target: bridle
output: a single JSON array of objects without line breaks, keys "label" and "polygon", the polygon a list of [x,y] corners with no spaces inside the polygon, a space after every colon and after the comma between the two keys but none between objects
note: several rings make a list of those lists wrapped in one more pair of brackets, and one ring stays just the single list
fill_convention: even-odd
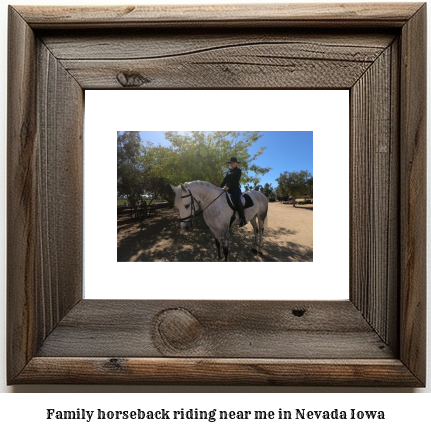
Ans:
[{"label": "bridle", "polygon": [[193,218],[193,217],[197,217],[197,214],[195,206],[195,201],[200,209],[200,204],[192,194],[190,190],[188,189],[186,190],[190,193],[187,195],[181,196],[181,199],[189,197],[191,197],[190,214],[191,215],[184,218],[179,218],[180,222],[183,222]]},{"label": "bridle", "polygon": [[[189,216],[183,218],[179,218],[180,222],[184,222],[190,220],[192,226],[193,228],[193,219],[197,217],[201,214],[212,204],[224,193],[226,193],[225,189],[210,203],[203,209],[201,209],[200,204],[187,187],[188,195],[181,196],[181,199],[189,197],[191,197],[190,214]],[[198,206],[198,211],[196,211],[195,205],[195,201]]]}]

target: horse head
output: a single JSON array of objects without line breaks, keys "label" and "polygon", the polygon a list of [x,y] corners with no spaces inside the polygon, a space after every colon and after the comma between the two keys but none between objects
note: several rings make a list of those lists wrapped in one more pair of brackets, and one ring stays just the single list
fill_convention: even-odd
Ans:
[{"label": "horse head", "polygon": [[193,197],[190,191],[182,184],[177,187],[170,185],[176,195],[175,200],[175,206],[179,209],[180,215],[180,229],[193,229],[193,221],[195,214],[197,210],[197,203]]}]

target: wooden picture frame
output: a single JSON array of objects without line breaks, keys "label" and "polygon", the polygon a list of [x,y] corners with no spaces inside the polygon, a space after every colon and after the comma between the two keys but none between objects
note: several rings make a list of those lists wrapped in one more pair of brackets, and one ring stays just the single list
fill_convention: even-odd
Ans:
[{"label": "wooden picture frame", "polygon": [[[360,4],[311,4],[156,7],[9,7],[8,89],[7,296],[7,383],[86,383],[374,386],[425,386],[426,258],[426,3]],[[350,299],[346,301],[203,301],[196,300],[104,301],[82,299],[83,245],[82,164],[84,89],[138,89],[193,88],[228,89],[241,88],[350,89]]]}]

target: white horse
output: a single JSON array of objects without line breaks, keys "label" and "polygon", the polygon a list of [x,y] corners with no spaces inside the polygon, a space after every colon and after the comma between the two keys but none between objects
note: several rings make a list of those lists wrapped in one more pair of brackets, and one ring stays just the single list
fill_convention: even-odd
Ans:
[{"label": "white horse", "polygon": [[[187,229],[193,228],[193,219],[201,213],[203,213],[204,220],[210,229],[215,239],[219,260],[223,259],[221,252],[221,246],[223,250],[225,261],[229,261],[229,230],[231,223],[231,219],[234,212],[229,205],[227,201],[227,193],[222,189],[204,181],[193,181],[182,184],[177,187],[171,186],[176,195],[175,200],[175,206],[179,209],[180,215],[180,229]],[[256,253],[262,254],[262,240],[264,229],[267,225],[268,200],[260,191],[247,191],[247,193],[253,201],[253,206],[245,209],[245,217],[247,221],[250,221],[254,229],[255,236],[252,251]],[[240,219],[238,215],[233,223],[240,224]]]}]

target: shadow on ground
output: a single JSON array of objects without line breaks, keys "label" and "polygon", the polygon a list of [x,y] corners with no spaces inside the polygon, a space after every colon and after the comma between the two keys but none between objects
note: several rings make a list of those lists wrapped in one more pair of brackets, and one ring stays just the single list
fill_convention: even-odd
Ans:
[{"label": "shadow on ground", "polygon": [[[177,209],[161,209],[155,217],[142,220],[132,219],[128,215],[117,219],[117,262],[124,262],[134,261],[147,262],[165,261],[170,262],[206,262],[217,261],[217,254],[213,236],[201,216],[195,220],[195,227],[193,231],[179,230],[178,213]],[[238,262],[284,262],[297,261],[304,262],[313,260],[313,253],[312,248],[302,246],[295,243],[295,232],[285,228],[267,229],[263,241],[263,256],[256,255],[251,251],[254,235],[250,229],[240,229],[235,225],[231,228],[230,245],[230,260]]]},{"label": "shadow on ground", "polygon": [[[313,211],[313,205],[311,204],[308,204],[304,205],[296,205],[295,209],[301,209],[306,210]],[[293,207],[292,204],[284,204],[289,206],[292,207]]]}]

